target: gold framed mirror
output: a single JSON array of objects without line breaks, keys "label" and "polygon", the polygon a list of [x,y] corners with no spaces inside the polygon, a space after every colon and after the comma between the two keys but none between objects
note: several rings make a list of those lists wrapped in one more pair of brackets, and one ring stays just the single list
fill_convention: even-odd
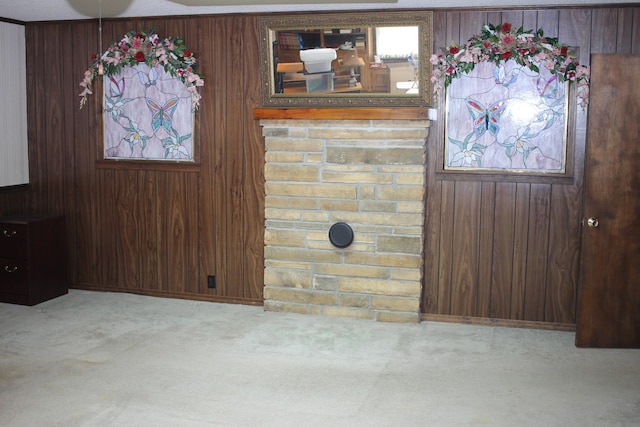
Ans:
[{"label": "gold framed mirror", "polygon": [[433,16],[431,11],[396,12],[392,11],[374,12],[263,16],[259,17],[261,80],[261,98],[263,107],[402,107],[429,106],[432,100],[430,79],[431,67]]}]

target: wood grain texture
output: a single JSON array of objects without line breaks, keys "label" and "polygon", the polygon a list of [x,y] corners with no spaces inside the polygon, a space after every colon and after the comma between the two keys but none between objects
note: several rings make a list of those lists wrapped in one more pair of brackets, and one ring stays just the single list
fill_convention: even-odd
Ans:
[{"label": "wood grain texture", "polygon": [[[627,141],[636,141],[640,127],[637,118],[640,113],[640,82],[636,77],[640,68],[640,55],[594,55],[592,81],[593,111],[597,112],[589,123],[589,138],[584,196],[585,217],[599,218],[599,226],[584,226],[580,271],[580,275],[583,279],[579,297],[576,342],[576,346],[601,347],[623,347],[640,348],[640,314],[637,309],[640,304],[640,244],[637,238],[640,234],[640,224],[637,219],[640,206],[637,190],[640,185],[640,173],[637,165],[640,160],[640,149],[636,142],[628,145]],[[611,68],[619,70],[618,74],[609,73]]]},{"label": "wood grain texture", "polygon": [[[248,303],[262,302],[264,211],[264,147],[259,118],[309,118],[309,111],[260,109],[257,15],[215,15],[205,16],[102,20],[104,45],[129,31],[154,29],[163,36],[182,36],[187,46],[197,54],[206,83],[202,90],[203,101],[195,122],[196,165],[145,167],[100,162],[102,150],[101,82],[94,84],[95,94],[83,110],[78,110],[78,85],[93,53],[98,50],[98,21],[26,23],[30,169],[31,185],[26,189],[0,193],[0,214],[9,214],[27,211],[65,214],[70,254],[69,272],[72,286],[88,289],[126,291],[185,298]],[[431,124],[428,153],[427,194],[425,217],[425,265],[422,309],[425,314],[472,316],[570,324],[575,322],[581,207],[587,113],[578,111],[575,118],[574,177],[563,183],[535,182],[443,180],[434,176],[436,148],[445,132],[442,119]],[[579,62],[587,64],[593,50],[640,53],[640,7],[576,8],[435,11],[434,15],[434,52],[453,41],[461,42],[480,32],[483,22],[514,21],[528,28],[543,27],[546,34],[579,49]],[[352,118],[425,119],[426,109],[349,109]],[[314,118],[328,119],[343,118],[344,112],[312,110]],[[216,275],[217,289],[207,289],[207,275]],[[454,271],[454,261],[464,265],[463,271]],[[476,230],[466,222],[473,217]],[[455,207],[467,209],[463,216]]]},{"label": "wood grain texture", "polygon": [[475,315],[476,311],[478,260],[479,256],[478,252],[480,231],[480,224],[481,182],[464,182],[460,181],[455,183],[455,189],[453,213],[452,233],[451,280],[452,308],[464,316]]},{"label": "wood grain texture", "polygon": [[526,266],[524,319],[543,322],[544,318],[546,286],[547,282],[547,268],[549,248],[549,237],[550,185],[542,184],[532,184],[531,187],[528,238]]},{"label": "wood grain texture", "polygon": [[[510,321],[575,325],[582,210],[582,196],[587,114],[577,109],[570,123],[573,134],[573,176],[555,182],[533,178],[528,181],[495,176],[479,176],[483,189],[467,174],[444,176],[430,170],[427,174],[428,197],[425,206],[425,267],[422,309],[424,316],[475,318],[506,319]],[[617,8],[581,8],[526,10],[437,12],[434,16],[434,50],[453,41],[463,43],[469,36],[480,32],[482,23],[509,22],[529,28],[543,28],[545,35],[559,38],[561,42],[578,48],[580,62],[588,65],[590,53],[597,51],[632,52],[640,50],[640,32],[637,7]],[[427,167],[438,167],[445,127],[441,121],[431,127],[428,150],[432,155]],[[479,231],[469,229],[467,217],[456,211],[459,207],[472,208],[479,218],[475,224]],[[462,271],[455,271],[461,262],[464,266]],[[445,117],[440,104],[439,117]]]},{"label": "wood grain texture", "polygon": [[[260,102],[260,81],[259,74],[254,72],[254,64],[244,61],[244,73],[247,77],[244,83],[244,89],[243,96],[246,101],[243,105],[244,155],[244,176],[243,187],[244,213],[242,217],[243,225],[243,247],[245,256],[243,270],[247,285],[243,289],[243,297],[247,299],[262,300],[262,280],[247,280],[246,275],[250,278],[256,275],[262,275],[264,270],[264,217],[265,201],[264,184],[265,144],[262,135],[262,130],[257,120],[251,120],[253,112],[253,106]],[[257,16],[245,17],[243,38],[247,40],[259,40]],[[245,43],[242,48],[246,56],[253,57],[259,57],[258,45],[254,43]]]},{"label": "wood grain texture", "polygon": [[494,232],[492,238],[493,255],[492,262],[492,277],[489,312],[489,317],[507,319],[511,318],[511,307],[512,281],[514,264],[513,259],[513,247],[515,228],[515,205],[516,183],[496,183],[496,189],[494,201],[495,205],[495,219]]},{"label": "wood grain texture", "polygon": [[[50,64],[46,73],[29,74],[29,144],[33,183],[26,191],[0,194],[0,214],[26,211],[66,213],[70,246],[70,280],[73,286],[86,289],[117,290],[150,294],[259,304],[262,299],[263,180],[262,173],[264,150],[259,125],[253,118],[253,109],[259,105],[257,62],[247,61],[239,50],[257,59],[256,16],[237,16],[137,19],[107,19],[103,21],[103,47],[98,46],[96,21],[26,24],[30,61]],[[102,160],[101,82],[95,81],[94,93],[85,109],[78,110],[79,83],[93,53],[132,30],[148,30],[153,27],[162,36],[182,36],[187,46],[197,54],[206,83],[202,91],[203,103],[195,122],[195,164],[183,165],[116,162]],[[208,290],[206,282],[207,275],[216,275],[218,288]]]},{"label": "wood grain texture", "polygon": [[351,120],[426,120],[428,117],[428,109],[419,107],[381,108],[357,108],[352,108],[255,108],[254,113],[254,119],[287,119],[294,120],[298,119],[305,120],[344,120],[346,116]]},{"label": "wood grain texture", "polygon": [[479,228],[478,255],[478,269],[476,297],[476,303],[474,315],[478,317],[490,317],[492,275],[493,253],[493,239],[495,224],[495,198],[496,184],[491,182],[482,182],[478,224]]}]

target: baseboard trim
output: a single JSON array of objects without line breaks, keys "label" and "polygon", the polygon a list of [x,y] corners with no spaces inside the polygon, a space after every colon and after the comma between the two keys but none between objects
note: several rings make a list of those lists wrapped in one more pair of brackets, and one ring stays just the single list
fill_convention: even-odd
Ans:
[{"label": "baseboard trim", "polygon": [[507,319],[480,318],[478,317],[445,315],[421,313],[420,317],[421,321],[428,321],[454,323],[468,324],[473,325],[506,327],[549,330],[558,331],[575,332],[575,324],[554,323],[548,322],[531,321]]},{"label": "baseboard trim", "polygon": [[141,289],[124,289],[104,287],[86,286],[79,284],[71,284],[69,288],[73,289],[94,291],[103,292],[115,292],[126,293],[156,297],[180,299],[222,303],[248,305],[259,306],[263,306],[263,301],[238,297],[230,297],[195,294],[188,294]]}]

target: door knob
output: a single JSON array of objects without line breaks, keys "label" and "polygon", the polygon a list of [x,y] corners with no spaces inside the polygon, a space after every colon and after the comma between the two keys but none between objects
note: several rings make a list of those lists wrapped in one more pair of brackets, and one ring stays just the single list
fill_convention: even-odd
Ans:
[{"label": "door knob", "polygon": [[589,227],[596,228],[599,226],[599,220],[596,218],[592,217],[588,219],[587,224]]}]

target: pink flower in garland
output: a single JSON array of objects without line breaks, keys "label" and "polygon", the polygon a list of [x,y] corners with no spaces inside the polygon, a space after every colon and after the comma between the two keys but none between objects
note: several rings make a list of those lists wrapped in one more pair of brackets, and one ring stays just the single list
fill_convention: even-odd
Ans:
[{"label": "pink flower in garland", "polygon": [[515,60],[519,65],[527,67],[534,71],[538,72],[538,63],[543,66],[562,81],[576,82],[580,105],[584,108],[588,104],[590,72],[589,67],[582,65],[570,55],[569,47],[559,43],[556,38],[544,37],[542,28],[535,31],[521,28],[516,29],[509,23],[503,23],[499,25],[483,24],[482,34],[471,37],[462,47],[455,43],[445,49],[443,54],[431,56],[431,62],[433,66],[432,76],[433,90],[436,97],[456,78],[473,70],[476,64],[480,62],[492,62],[498,65],[507,60]]},{"label": "pink flower in garland", "polygon": [[510,34],[505,34],[502,38],[501,42],[502,42],[503,45],[511,45],[515,42],[515,38]]},{"label": "pink flower in garland", "polygon": [[103,68],[106,76],[118,75],[124,66],[135,66],[143,62],[151,67],[160,65],[172,76],[180,78],[192,95],[192,107],[194,111],[198,109],[201,97],[197,89],[205,85],[201,75],[196,72],[195,68],[198,62],[193,52],[185,47],[182,38],[166,38],[161,40],[157,34],[149,34],[142,32],[129,32],[118,42],[113,44],[101,55],[95,54],[91,56],[91,66],[85,72],[80,85],[83,89],[79,95],[81,97],[80,109],[86,104],[88,96],[92,94],[92,82],[99,73],[99,69]]}]

